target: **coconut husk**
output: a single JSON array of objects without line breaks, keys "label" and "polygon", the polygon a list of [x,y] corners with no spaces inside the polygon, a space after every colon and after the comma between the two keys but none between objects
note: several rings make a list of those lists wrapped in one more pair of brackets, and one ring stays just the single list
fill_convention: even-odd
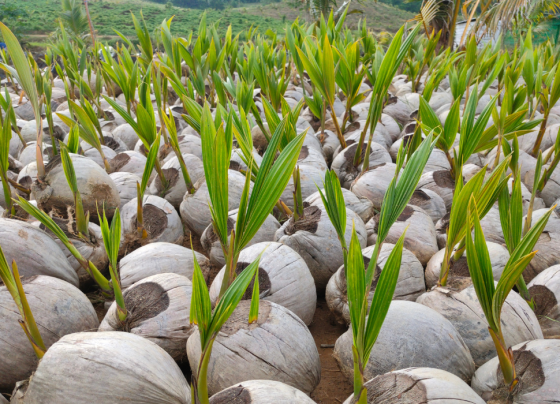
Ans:
[{"label": "coconut husk", "polygon": [[[331,169],[335,171],[341,182],[343,188],[349,189],[353,181],[359,176],[362,171],[362,164],[354,165],[354,158],[358,145],[357,143],[353,143],[337,154],[332,163]],[[385,148],[378,143],[372,142],[370,151],[368,168],[372,168],[387,163],[391,163],[391,157]],[[363,143],[362,148],[362,159],[364,158],[367,148],[367,143]]]},{"label": "coconut husk", "polygon": [[[141,177],[135,174],[128,172],[114,172],[109,175],[115,184],[119,192],[120,202],[120,209],[129,202],[137,197],[137,184],[142,182]],[[150,194],[149,189],[146,189],[146,194]]]},{"label": "coconut husk", "polygon": [[326,130],[323,132],[319,132],[315,135],[320,142],[321,143],[323,155],[325,156],[326,163],[330,166],[333,160],[333,156],[335,152],[340,146],[340,141],[334,132]]},{"label": "coconut husk", "polygon": [[[120,204],[119,191],[107,173],[98,165],[86,157],[74,154],[70,154],[74,167],[78,187],[82,200],[84,211],[90,213],[90,217],[97,219],[97,207],[104,207],[107,217],[111,218],[115,210]],[[37,198],[37,202],[40,208],[47,212],[53,210],[66,211],[67,207],[74,205],[74,197],[68,185],[59,155],[45,165],[46,175],[41,183],[36,182],[32,185],[32,189]]]},{"label": "coconut husk", "polygon": [[[480,366],[497,355],[494,343],[490,335],[487,322],[473,286],[472,285],[460,291],[456,291],[441,287],[436,288],[420,296],[417,302],[425,305],[440,313],[451,322],[460,334],[470,351],[476,366]],[[512,291],[508,296],[501,310],[501,325],[506,344],[510,346],[526,341],[544,338],[536,316],[524,299],[519,296],[516,292]]]},{"label": "coconut husk", "polygon": [[286,384],[269,380],[251,380],[240,383],[221,391],[210,398],[210,404],[259,404],[282,403],[315,404],[315,402],[302,392]]},{"label": "coconut husk", "polygon": [[[272,380],[285,383],[309,395],[319,383],[321,370],[319,355],[313,338],[306,326],[295,314],[280,305],[264,300],[260,301],[258,322],[248,325],[250,300],[241,301],[216,338],[208,366],[208,390],[211,395],[215,394],[227,387],[249,380]],[[187,352],[193,374],[197,372],[201,351],[199,334],[196,330],[187,341]]]},{"label": "coconut husk", "polygon": [[[27,299],[41,335],[47,349],[65,335],[83,331],[96,330],[99,324],[96,313],[90,301],[81,291],[67,282],[48,276],[23,276],[22,281]],[[37,366],[38,360],[34,351],[23,330],[18,323],[21,317],[16,305],[6,287],[0,286],[0,348],[0,393],[11,393],[17,381],[28,378]]]},{"label": "coconut husk", "polygon": [[[229,168],[236,171],[247,171],[248,167],[242,157],[244,155],[240,149],[233,149],[232,151]],[[262,162],[262,158],[254,148],[251,156],[254,160],[253,164],[259,167]]]},{"label": "coconut husk", "polygon": [[[213,225],[211,223],[205,230],[201,237],[201,243],[213,265],[220,267],[225,265],[225,260],[221,244],[218,237],[214,231]],[[246,247],[262,242],[269,242],[274,240],[274,236],[276,232],[281,226],[277,219],[269,214],[253,238],[249,242]],[[227,225],[228,227],[228,238],[235,226],[237,218],[237,208],[229,213]]]},{"label": "coconut husk", "polygon": [[38,275],[46,275],[61,279],[77,287],[79,283],[77,274],[70,264],[64,253],[53,239],[46,233],[32,225],[18,220],[0,218],[0,244],[4,252],[7,262],[11,263],[14,259],[17,263],[21,277],[30,277]]},{"label": "coconut husk", "polygon": [[[317,191],[317,184],[323,184],[325,172],[315,167],[306,165],[296,165],[299,167],[300,175],[300,180],[302,199],[304,200],[309,196]],[[294,189],[293,180],[293,176],[291,176],[287,186],[279,199],[283,202],[292,210],[294,209],[294,204],[293,195]]]},{"label": "coconut husk", "polygon": [[[364,374],[367,379],[392,371],[414,367],[430,367],[447,371],[466,381],[470,380],[475,370],[474,362],[468,348],[460,335],[450,322],[437,312],[427,307],[417,303],[406,301],[393,301],[370,356],[369,362],[365,370]],[[353,380],[352,330],[347,330],[336,342],[333,355],[345,377],[349,380]]]},{"label": "coconut husk", "polygon": [[207,270],[210,265],[208,258],[200,253],[191,250],[180,245],[164,242],[154,242],[141,247],[122,258],[119,264],[119,268],[121,279],[121,286],[125,289],[147,277],[158,274],[169,273],[173,273],[184,276],[191,280],[194,269],[194,255],[203,271]]},{"label": "coconut husk", "polygon": [[[453,289],[460,290],[471,285],[470,272],[468,266],[465,252],[461,258],[451,264],[448,279],[448,283]],[[500,244],[492,242],[487,242],[486,245],[488,249],[494,280],[498,281],[510,256],[507,248]],[[430,260],[426,266],[425,274],[427,287],[430,289],[437,285],[445,252],[445,249],[440,249]]]},{"label": "coconut husk", "polygon": [[[445,203],[441,197],[436,193],[428,189],[419,189],[414,192],[409,202],[409,205],[413,205],[418,207],[422,209],[431,217],[434,224],[435,224],[442,218],[446,215],[446,210]],[[436,236],[437,234],[437,228],[436,230]]]},{"label": "coconut husk", "polygon": [[[408,404],[434,403],[457,404],[484,404],[485,402],[469,385],[455,375],[440,369],[428,368],[410,368],[391,372],[377,376],[364,384],[367,391],[367,404],[374,404],[391,403]],[[352,394],[343,404],[355,404],[357,401]]]},{"label": "coconut husk", "polygon": [[146,164],[147,158],[142,154],[138,152],[132,151],[126,151],[119,153],[110,161],[111,171],[112,173],[119,172],[126,172],[134,174],[141,178]]},{"label": "coconut husk", "polygon": [[[359,197],[352,192],[342,187],[342,194],[345,202],[345,206],[349,209],[355,212],[363,221],[365,224],[374,214],[373,204],[367,199],[363,197]],[[322,198],[318,190],[303,201],[310,205],[323,206]],[[321,188],[321,192],[325,195],[325,190]]]},{"label": "coconut husk", "polygon": [[426,173],[422,175],[417,186],[417,189],[427,189],[436,193],[444,200],[447,211],[450,211],[453,198],[453,194],[455,187],[455,182],[449,170],[439,170]]},{"label": "coconut husk", "polygon": [[166,242],[178,244],[182,244],[184,235],[181,220],[176,210],[169,202],[162,198],[152,195],[145,195],[143,199],[143,209],[144,227],[149,237],[142,239],[137,229],[137,198],[134,198],[123,207],[121,213],[123,241],[121,243],[121,250],[125,254],[149,243],[158,242]]},{"label": "coconut husk", "polygon": [[380,210],[383,199],[394,176],[396,168],[396,165],[392,163],[383,163],[379,165],[372,167],[356,179],[349,189],[359,197],[364,197],[368,199],[372,202],[375,209]]},{"label": "coconut husk", "polygon": [[[91,147],[84,151],[83,156],[93,161],[103,169],[105,167],[103,159],[101,155],[97,149]],[[112,149],[106,146],[102,145],[101,144],[101,148],[107,160],[110,161],[116,157],[117,153]]]},{"label": "coconut husk", "polygon": [[516,387],[510,393],[509,386],[505,385],[502,373],[499,364],[498,357],[493,358],[479,368],[474,375],[471,386],[482,398],[488,402],[499,404],[512,403],[516,404],[527,403],[553,403],[558,400],[558,386],[560,382],[560,372],[558,358],[560,354],[560,340],[556,339],[535,340],[518,344],[512,347],[515,367],[519,381]]},{"label": "coconut husk", "polygon": [[[199,181],[199,183],[195,184],[196,192],[193,194],[186,193],[180,207],[181,220],[186,224],[189,229],[198,236],[201,236],[204,231],[212,221],[209,206],[210,199],[206,182]],[[239,172],[231,169],[228,172],[228,211],[238,209],[245,182],[245,176]]]},{"label": "coconut husk", "polygon": [[410,119],[410,115],[413,110],[410,107],[397,97],[390,97],[388,101],[385,104],[383,111],[383,113],[389,116],[395,120],[400,126],[404,126]]},{"label": "coconut husk", "polygon": [[[159,196],[165,199],[178,210],[187,189],[179,161],[176,156],[168,160],[162,167],[162,171],[169,184],[165,188],[158,174],[156,174],[154,179],[150,184],[149,189],[151,194]],[[182,154],[190,178],[193,184],[204,179],[204,169],[202,161],[197,157],[191,154]]]},{"label": "coconut husk", "polygon": [[[438,247],[435,227],[431,218],[423,209],[413,205],[407,205],[397,220],[390,229],[385,240],[390,243],[396,243],[406,229],[407,229],[404,241],[404,246],[415,255],[423,265],[426,265],[433,255],[438,252]],[[377,238],[377,223],[380,216],[375,216],[368,223],[368,245],[374,245]]]},{"label": "coconut husk", "polygon": [[100,325],[99,331],[120,331],[129,332],[150,340],[162,348],[178,362],[186,356],[185,348],[188,337],[193,333],[193,327],[190,323],[189,317],[192,289],[192,282],[184,276],[171,273],[163,273],[147,277],[129,287],[123,294],[125,306],[129,314],[124,322],[119,319],[116,301],[112,304]]},{"label": "coconut husk", "polygon": [[546,269],[536,276],[528,285],[529,292],[535,303],[535,313],[539,320],[543,333],[546,338],[556,338],[560,337],[560,310],[558,303],[560,296],[560,265],[555,265]]},{"label": "coconut husk", "polygon": [[[303,258],[309,268],[314,279],[318,291],[323,291],[332,275],[343,263],[343,253],[336,231],[331,223],[324,206],[311,206],[304,209],[304,217],[296,222],[292,218],[285,222],[275,235],[275,240],[292,248]],[[362,220],[352,211],[346,208],[347,216],[345,235],[346,241],[349,245],[352,232],[353,221],[362,248],[366,246],[366,230]]]},{"label": "coconut husk", "polygon": [[[315,312],[317,297],[314,280],[305,262],[291,247],[275,242],[262,242],[244,249],[239,256],[236,273],[240,273],[251,263],[260,256],[259,267],[259,292],[262,299],[276,303],[288,309],[295,314],[307,325],[311,324]],[[210,297],[213,304],[217,302],[225,271],[225,266],[215,278],[210,288]],[[251,299],[253,282],[245,294],[244,299]]]},{"label": "coconut husk", "polygon": [[112,131],[113,137],[120,139],[124,143],[125,143],[129,150],[133,150],[138,140],[138,136],[132,127],[127,123],[125,123],[120,125]]},{"label": "coconut husk", "polygon": [[[422,265],[415,255],[406,249],[403,249],[402,258],[399,274],[393,298],[395,300],[404,300],[415,301],[421,294],[425,292],[424,271]],[[339,324],[350,324],[350,318],[347,294],[347,282],[343,265],[341,266],[328,282],[325,295],[327,304]],[[368,297],[370,304],[373,297],[378,279],[395,244],[384,243],[381,248],[373,282],[372,288]],[[374,247],[370,246],[362,250],[364,261],[364,266],[366,269],[373,253]]]},{"label": "coconut husk", "polygon": [[313,167],[325,173],[328,168],[325,159],[321,150],[316,150],[315,148],[303,145],[300,152],[296,165],[300,166],[305,165]]},{"label": "coconut husk", "polygon": [[560,234],[544,231],[540,236],[534,248],[537,252],[522,274],[527,283],[529,282],[545,269],[555,265],[560,264],[560,250],[558,247],[560,244]]},{"label": "coconut husk", "polygon": [[56,403],[61,404],[117,404],[134,402],[140,404],[190,404],[190,388],[179,367],[165,351],[149,340],[130,333],[117,332],[75,333],[62,338],[48,350],[31,380],[25,396],[26,404]]}]

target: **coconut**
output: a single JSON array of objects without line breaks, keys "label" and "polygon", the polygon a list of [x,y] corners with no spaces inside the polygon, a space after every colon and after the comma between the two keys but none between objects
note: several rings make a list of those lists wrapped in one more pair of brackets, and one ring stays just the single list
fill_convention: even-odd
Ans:
[{"label": "coconut", "polygon": [[[84,211],[89,212],[92,218],[97,218],[97,212],[98,208],[104,207],[107,217],[111,218],[115,210],[120,204],[119,191],[107,173],[98,165],[86,157],[74,154],[70,154],[76,176],[78,188],[82,199]],[[66,212],[68,206],[74,206],[74,197],[67,182],[61,162],[60,155],[56,155],[45,167],[46,176],[40,183],[36,182],[31,186],[40,208],[48,212],[53,209]]]},{"label": "coconut", "polygon": [[[194,135],[185,135],[187,136],[180,135],[178,137],[179,145],[179,149],[182,154],[190,154],[195,156],[202,160],[202,154],[201,137]],[[164,159],[165,163],[172,159],[172,158],[177,156],[173,153],[169,153]]]},{"label": "coconut", "polygon": [[[372,217],[374,213],[373,204],[366,198],[357,196],[352,192],[344,188],[341,188],[346,207],[351,210],[355,212],[363,221],[365,223]],[[323,205],[321,194],[317,191],[305,199],[304,202],[310,205],[314,205],[319,206]],[[326,195],[324,189],[321,189],[323,195]]]},{"label": "coconut", "polygon": [[[557,210],[553,210],[546,224],[544,231],[552,233],[560,233],[560,217]],[[550,210],[545,208],[543,209],[537,209],[533,211],[532,216],[532,224],[534,224],[543,216]],[[525,223],[526,216],[522,219]]]},{"label": "coconut", "polygon": [[[83,155],[97,164],[102,168],[105,169],[104,161],[101,155],[97,149],[93,148],[90,148],[83,152]],[[111,161],[117,154],[116,152],[107,146],[101,145],[101,148],[104,154],[107,161]]]},{"label": "coconut", "polygon": [[546,338],[558,338],[560,335],[560,309],[558,305],[560,298],[560,265],[555,265],[546,269],[539,274],[527,285],[529,292],[535,303],[535,313],[537,314],[543,333]]},{"label": "coconut", "polygon": [[481,227],[484,233],[486,240],[489,241],[500,244],[505,245],[505,240],[503,234],[498,208],[492,207],[485,216],[481,220]]},{"label": "coconut", "polygon": [[[317,299],[314,280],[305,262],[294,250],[287,246],[276,242],[263,242],[244,249],[239,257],[236,269],[237,274],[241,273],[245,268],[260,256],[259,267],[259,291],[262,299],[276,303],[288,309],[296,315],[307,325],[311,324],[315,312]],[[225,271],[225,266],[218,274],[212,283],[210,290],[210,295],[213,305],[217,302]],[[250,299],[252,295],[252,284],[243,298]]]},{"label": "coconut", "polygon": [[210,404],[268,404],[272,403],[285,404],[315,404],[315,402],[302,392],[286,384],[269,380],[250,380],[235,385],[213,395],[210,399]]},{"label": "coconut", "polygon": [[150,340],[162,348],[178,362],[186,355],[185,347],[188,337],[193,333],[193,327],[190,323],[189,317],[192,289],[192,283],[187,277],[172,273],[163,273],[147,277],[134,284],[124,291],[123,296],[128,315],[125,321],[121,321],[118,316],[117,303],[113,302],[99,327],[99,331],[123,331],[132,333]]},{"label": "coconut", "polygon": [[558,247],[560,244],[560,234],[546,231],[543,231],[538,240],[534,248],[537,253],[523,272],[523,276],[526,282],[529,282],[545,269],[555,265],[560,264],[560,251]]},{"label": "coconut", "polygon": [[340,141],[335,133],[326,129],[324,132],[319,132],[315,135],[320,142],[322,147],[323,154],[325,157],[326,162],[330,165],[332,163],[333,157],[334,152],[340,147]]},{"label": "coconut", "polygon": [[[264,300],[260,301],[258,322],[252,324],[248,323],[250,300],[241,301],[216,338],[208,365],[208,373],[207,377],[209,394],[213,395],[225,388],[247,380],[272,380],[285,383],[307,394],[311,393],[319,383],[321,370],[319,354],[312,336],[304,323],[291,311],[275,303]],[[201,355],[200,337],[197,329],[187,341],[187,353],[193,374],[197,372]]]},{"label": "coconut", "polygon": [[439,170],[426,173],[422,175],[417,186],[417,189],[427,189],[436,193],[444,200],[446,208],[449,212],[451,208],[455,186],[455,180],[453,179],[449,170]]},{"label": "coconut", "polygon": [[[397,403],[410,404],[484,404],[485,402],[468,384],[453,374],[440,369],[428,368],[410,368],[391,372],[377,376],[363,385],[367,390],[367,404]],[[355,395],[351,395],[343,404],[356,404]]]},{"label": "coconut", "polygon": [[115,129],[114,129],[112,133],[114,137],[120,140],[125,143],[129,150],[133,150],[138,140],[138,136],[130,124],[125,123],[120,125]]},{"label": "coconut", "polygon": [[[186,193],[180,207],[181,218],[188,228],[198,236],[201,236],[204,231],[211,222],[211,215],[209,207],[209,201],[210,199],[206,182],[199,181],[195,186],[196,192],[193,194]],[[228,210],[238,209],[245,182],[245,176],[239,172],[230,169],[228,172]]]},{"label": "coconut", "polygon": [[[215,232],[212,224],[210,224],[203,233],[200,240],[203,247],[207,253],[212,264],[220,267],[226,264],[221,244]],[[269,214],[261,226],[253,237],[246,246],[247,247],[257,243],[270,241],[274,241],[274,235],[281,225],[275,217]],[[228,237],[231,233],[235,228],[238,210],[236,209],[229,212],[228,223]]]},{"label": "coconut", "polygon": [[350,190],[359,197],[364,197],[368,199],[372,202],[375,209],[379,210],[390,183],[395,175],[396,165],[392,163],[383,163],[377,166],[373,167],[358,177],[353,183]]},{"label": "coconut", "polygon": [[172,273],[184,276],[191,280],[194,270],[194,255],[203,270],[206,270],[210,265],[208,258],[201,254],[179,245],[165,242],[154,242],[141,247],[122,258],[119,264],[121,280],[121,286],[125,289],[139,281],[156,274]]},{"label": "coconut", "polygon": [[[36,153],[37,149],[36,142],[35,141],[31,142],[27,142],[27,146],[21,150],[17,158],[20,163],[25,166],[32,162],[36,162]],[[52,152],[52,147],[44,143],[43,143],[42,147],[43,151],[43,158],[45,162],[49,161],[50,156],[49,152]]]},{"label": "coconut", "polygon": [[146,156],[138,152],[132,151],[125,151],[116,155],[110,162],[112,172],[125,172],[132,173],[140,177],[142,177],[147,160]]},{"label": "coconut", "polygon": [[[469,350],[459,333],[447,319],[432,309],[417,303],[406,301],[392,301],[388,313],[372,351],[369,362],[364,371],[364,375],[368,379],[391,371],[415,367],[430,367],[447,371],[466,381],[470,380],[475,370],[475,366]],[[349,380],[353,380],[354,375],[352,347],[352,330],[350,329],[340,336],[336,342],[333,355],[344,375]]]},{"label": "coconut", "polygon": [[[446,208],[445,203],[441,197],[436,193],[428,189],[417,189],[413,194],[409,202],[409,205],[413,205],[418,207],[424,210],[431,218],[434,224],[435,225],[439,220],[445,216],[447,212]],[[437,230],[436,233],[437,236]]]},{"label": "coconut", "polygon": [[[182,201],[187,189],[179,161],[176,156],[168,160],[162,167],[162,171],[168,183],[167,187],[164,187],[159,175],[155,175],[155,179],[150,184],[149,189],[151,194],[160,196],[168,201],[173,206],[178,209]],[[193,184],[204,178],[204,169],[202,161],[197,157],[191,154],[182,154],[190,178]]]},{"label": "coconut", "polygon": [[64,253],[53,239],[46,233],[32,225],[18,220],[0,218],[0,246],[2,246],[7,262],[11,263],[14,259],[17,263],[21,277],[29,277],[39,275],[46,275],[61,279],[77,287],[79,283],[77,274],[70,264]]},{"label": "coconut", "polygon": [[[325,175],[325,172],[315,167],[306,165],[296,165],[299,167],[300,175],[300,180],[302,199],[304,200],[309,196],[317,191],[317,185],[323,183]],[[290,209],[294,210],[294,204],[293,195],[294,189],[293,180],[293,176],[292,176],[280,198]]]},{"label": "coconut", "polygon": [[[123,206],[127,204],[131,200],[137,198],[137,184],[141,183],[142,179],[137,175],[132,173],[126,172],[114,172],[109,175],[112,180],[117,188],[119,193],[120,200],[120,204],[119,208],[122,210]],[[149,189],[147,189],[145,194],[150,194]]]},{"label": "coconut", "polygon": [[[93,223],[88,224],[89,237],[79,237],[77,231],[75,222],[70,222],[65,219],[61,219],[54,217],[53,218],[68,237],[74,246],[85,259],[92,262],[100,271],[104,272],[108,264],[108,257],[103,242],[101,229],[97,224]],[[72,268],[77,272],[79,278],[80,288],[85,285],[91,283],[92,279],[90,275],[86,272],[78,261],[73,255],[59,239],[43,225],[41,223],[40,228],[45,231],[53,238],[65,255]]]},{"label": "coconut", "polygon": [[191,395],[189,386],[179,367],[165,351],[151,341],[130,333],[118,332],[94,333],[76,333],[63,337],[46,352],[30,382],[25,397],[26,404],[56,403],[61,404],[119,404],[132,402],[142,404],[191,404]]},{"label": "coconut", "polygon": [[[96,313],[90,301],[81,291],[67,282],[48,276],[25,276],[22,281],[26,297],[37,324],[40,333],[47,349],[64,335],[82,331],[95,330],[99,324]],[[7,393],[11,392],[18,381],[28,378],[37,366],[38,360],[34,351],[25,333],[18,323],[21,317],[16,305],[6,287],[0,286],[0,339],[0,392]]]},{"label": "coconut", "polygon": [[[451,322],[460,334],[470,351],[476,366],[480,366],[497,355],[494,343],[488,330],[488,324],[474,288],[470,286],[460,291],[439,287],[420,296],[417,302],[425,305],[440,313]],[[536,316],[524,299],[519,296],[516,292],[512,291],[507,298],[501,312],[501,325],[506,344],[512,346],[524,341],[544,338]]]},{"label": "coconut", "polygon": [[[354,165],[354,157],[359,143],[355,143],[338,153],[334,159],[331,167],[340,179],[342,187],[349,189],[354,180],[358,177],[362,170],[362,164]],[[369,157],[369,168],[375,167],[387,163],[391,163],[391,157],[385,148],[378,143],[372,142]],[[362,158],[364,158],[367,147],[367,143],[362,144]]]},{"label": "coconut", "polygon": [[[435,253],[438,252],[438,247],[435,227],[431,218],[423,209],[413,205],[407,205],[396,221],[390,229],[385,240],[390,243],[396,243],[407,227],[408,229],[404,241],[404,246],[410,251],[415,254],[422,264],[425,266]],[[377,238],[377,228],[379,215],[372,218],[367,224],[368,238],[368,245],[374,245]]]},{"label": "coconut", "polygon": [[[30,189],[33,182],[37,180],[37,162],[31,162],[22,168],[19,172],[17,176],[17,182],[21,185],[28,189]],[[29,194],[30,199],[35,199],[35,196],[32,191],[30,195]]]},{"label": "coconut", "polygon": [[[448,282],[456,289],[462,289],[472,283],[469,270],[467,263],[466,252],[464,252],[462,257],[451,264],[448,278]],[[492,242],[487,242],[486,245],[488,249],[494,280],[499,281],[504,268],[510,257],[508,250],[503,245]],[[442,249],[434,254],[427,264],[425,272],[426,282],[428,289],[434,287],[438,282],[445,253],[445,249]]]},{"label": "coconut", "polygon": [[[229,168],[233,170],[240,171],[247,171],[248,167],[244,160],[244,155],[240,149],[233,149],[231,155]],[[251,154],[254,160],[254,164],[259,168],[262,162],[262,158],[254,148]]]},{"label": "coconut", "polygon": [[[262,131],[260,127],[256,124],[251,131],[252,141],[255,148],[261,155],[265,152],[268,145],[268,141],[267,138]],[[270,131],[267,123],[264,123],[263,126],[266,131]]]},{"label": "coconut", "polygon": [[397,97],[390,97],[384,106],[383,113],[389,116],[395,120],[400,126],[404,126],[406,123],[410,121],[410,115],[413,111],[409,106]]},{"label": "coconut", "polygon": [[[415,301],[420,295],[426,291],[424,280],[424,271],[422,265],[413,253],[404,248],[402,254],[402,258],[399,275],[393,297],[394,300],[406,300]],[[350,319],[347,295],[347,282],[344,267],[342,265],[329,281],[326,290],[326,301],[329,308],[334,315],[337,321],[342,324],[350,324]],[[377,282],[387,260],[395,244],[385,243],[381,247],[372,288],[368,297],[370,304],[373,297]],[[362,250],[365,269],[368,265],[374,250],[374,246],[370,246]]]},{"label": "coconut", "polygon": [[166,242],[178,244],[182,244],[184,235],[181,220],[176,210],[169,202],[164,199],[154,195],[145,195],[143,199],[143,225],[148,235],[146,239],[141,239],[138,231],[137,222],[137,198],[131,199],[122,209],[121,215],[123,240],[125,251],[126,253],[146,244],[156,242]]},{"label": "coconut", "polygon": [[[275,240],[292,248],[304,259],[308,266],[314,279],[318,291],[323,291],[332,275],[343,263],[343,252],[335,229],[330,221],[327,212],[323,206],[311,206],[304,209],[304,217],[297,221],[292,218],[285,222],[275,235]],[[350,244],[353,222],[362,248],[366,247],[366,230],[362,220],[352,211],[346,208],[347,218],[345,233],[346,243]]]},{"label": "coconut", "polygon": [[519,382],[513,391],[509,392],[509,386],[505,385],[498,357],[493,358],[478,369],[473,378],[471,386],[482,398],[489,402],[500,404],[511,403],[515,404],[530,403],[553,403],[558,401],[558,387],[560,383],[560,364],[558,360],[560,356],[560,340],[555,339],[537,340],[522,343],[512,347],[515,367]]}]

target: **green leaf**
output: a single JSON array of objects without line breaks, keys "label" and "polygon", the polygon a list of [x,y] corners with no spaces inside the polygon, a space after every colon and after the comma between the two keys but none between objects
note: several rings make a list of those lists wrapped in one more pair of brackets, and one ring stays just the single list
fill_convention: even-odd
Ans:
[{"label": "green leaf", "polygon": [[211,320],[212,315],[211,302],[204,276],[197,260],[195,250],[191,248],[193,255],[193,260],[194,266],[192,282],[192,289],[190,313],[190,324],[194,324],[198,326],[200,336],[201,344],[205,344],[208,338],[208,330]]},{"label": "green leaf", "polygon": [[143,196],[155,164],[158,157],[159,149],[160,137],[159,133],[154,142],[151,146],[149,150],[145,167],[143,173],[141,185],[140,189],[142,197]]},{"label": "green leaf", "polygon": [[366,284],[364,264],[364,260],[361,249],[360,243],[357,236],[354,224],[353,226],[351,239],[348,254],[346,269],[347,293],[350,317],[352,326],[354,344],[358,346],[359,330],[360,320],[362,316],[362,309],[364,300],[366,297]]},{"label": "green leaf", "polygon": [[255,274],[252,295],[251,304],[249,318],[248,322],[250,324],[258,321],[259,311],[260,295],[259,277],[258,268]]}]

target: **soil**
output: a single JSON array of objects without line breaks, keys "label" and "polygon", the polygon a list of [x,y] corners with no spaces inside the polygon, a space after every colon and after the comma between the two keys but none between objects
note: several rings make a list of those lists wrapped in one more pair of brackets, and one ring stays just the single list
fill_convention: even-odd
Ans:
[{"label": "soil", "polygon": [[[353,392],[353,387],[351,383],[347,381],[341,372],[332,354],[335,342],[348,328],[342,325],[337,324],[324,299],[320,297],[317,302],[317,307],[312,324],[308,327],[315,341],[320,356],[321,366],[321,381],[317,388],[312,392],[311,397],[317,404],[339,404],[344,402]],[[327,349],[320,346],[329,346]]]}]

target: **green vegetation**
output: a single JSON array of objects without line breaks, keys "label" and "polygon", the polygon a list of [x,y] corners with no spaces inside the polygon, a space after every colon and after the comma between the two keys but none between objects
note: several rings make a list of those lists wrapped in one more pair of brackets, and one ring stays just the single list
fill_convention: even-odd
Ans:
[{"label": "green vegetation", "polygon": [[[88,3],[93,23],[100,40],[112,42],[119,39],[113,29],[117,29],[127,37],[135,37],[134,25],[129,11],[138,14],[142,10],[149,32],[153,33],[156,28],[160,26],[162,20],[173,18],[171,29],[173,35],[187,36],[192,31],[196,31],[204,9],[191,9],[139,0],[98,0]],[[223,10],[207,9],[207,22],[211,24],[220,21],[218,33],[225,34],[227,28],[230,24],[234,35],[253,26],[259,26],[259,32],[263,33],[270,29],[275,32],[282,32],[286,24],[293,22],[296,18],[305,19],[307,15],[305,11],[296,9],[288,2],[259,3],[241,4],[237,7]],[[44,37],[57,29],[58,25],[57,21],[62,11],[60,0],[18,0],[18,7],[27,13],[27,17],[20,20],[19,27],[20,32],[26,35],[29,42],[40,45]],[[356,28],[360,19],[366,18],[368,25],[376,32],[384,31],[395,32],[407,20],[413,17],[413,14],[384,4],[371,2],[366,4],[357,4],[351,7],[363,10],[363,14],[348,15],[347,21],[349,28]]]}]

